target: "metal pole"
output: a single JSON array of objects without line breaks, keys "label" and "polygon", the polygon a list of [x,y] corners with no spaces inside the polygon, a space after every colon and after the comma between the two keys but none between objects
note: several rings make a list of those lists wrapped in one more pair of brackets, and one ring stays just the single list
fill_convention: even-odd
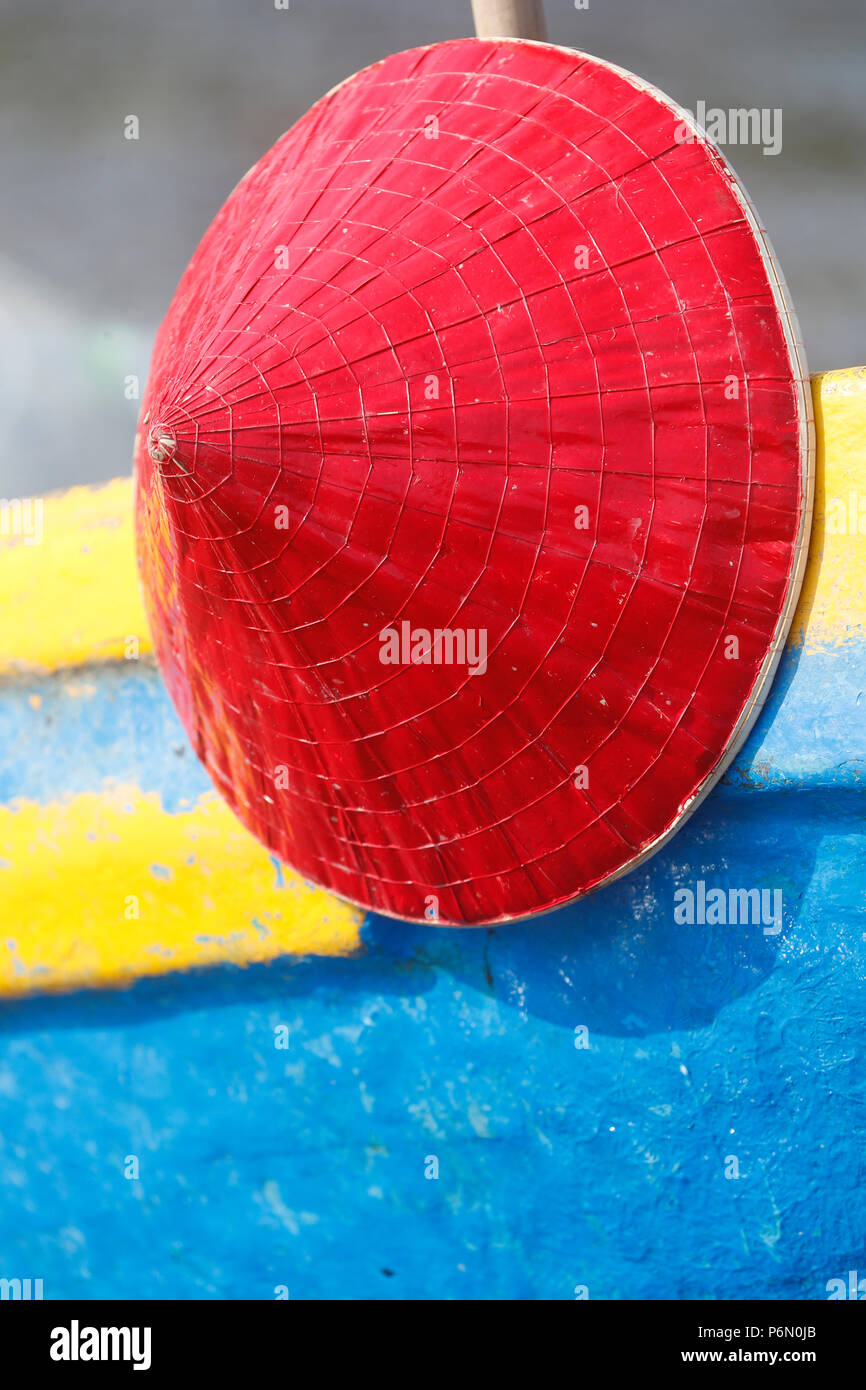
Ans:
[{"label": "metal pole", "polygon": [[504,37],[546,41],[547,35],[542,0],[471,0],[477,38]]}]

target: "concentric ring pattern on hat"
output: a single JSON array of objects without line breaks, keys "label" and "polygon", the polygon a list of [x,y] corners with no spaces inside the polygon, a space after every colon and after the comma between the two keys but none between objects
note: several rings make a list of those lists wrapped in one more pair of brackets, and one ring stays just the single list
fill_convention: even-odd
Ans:
[{"label": "concentric ring pattern on hat", "polygon": [[752,208],[723,157],[664,95],[586,54],[522,42],[461,40],[391,56],[330,92],[269,151],[235,189],[195,252],[158,335],[137,443],[137,517],[141,568],[159,663],[194,748],[237,815],[282,861],[343,897],[399,917],[448,923],[494,922],[547,910],[603,884],[658,849],[722,771],[759,707],[792,613],[802,568],[811,494],[810,422],[803,361],[785,291]]}]

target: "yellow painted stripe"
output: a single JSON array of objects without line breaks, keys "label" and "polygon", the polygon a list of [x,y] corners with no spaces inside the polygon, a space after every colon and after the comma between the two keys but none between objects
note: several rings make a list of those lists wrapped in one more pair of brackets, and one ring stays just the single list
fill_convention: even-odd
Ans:
[{"label": "yellow painted stripe", "polygon": [[812,379],[817,441],[815,508],[806,573],[789,640],[813,649],[826,649],[866,636],[866,392],[866,366],[820,373]]},{"label": "yellow painted stripe", "polygon": [[6,505],[0,536],[0,675],[20,670],[50,669],[121,657],[128,637],[137,638],[141,654],[150,650],[150,641],[139,590],[133,532],[132,479],[123,477],[99,488],[77,487],[65,493],[27,502],[16,510]]},{"label": "yellow painted stripe", "polygon": [[133,786],[79,795],[65,802],[43,805],[27,802],[0,808],[0,898],[3,904],[3,930],[0,939],[0,997],[128,983],[137,978],[214,964],[262,962],[287,953],[345,956],[359,949],[362,913],[278,868],[215,795],[208,794],[186,813],[165,813],[156,794],[144,794]]}]

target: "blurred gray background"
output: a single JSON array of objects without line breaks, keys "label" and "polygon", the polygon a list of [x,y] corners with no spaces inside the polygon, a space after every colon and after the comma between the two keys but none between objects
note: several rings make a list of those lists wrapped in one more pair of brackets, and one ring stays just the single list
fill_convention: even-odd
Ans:
[{"label": "blurred gray background", "polygon": [[[292,0],[286,13],[269,0],[0,0],[0,497],[27,496],[80,481],[97,481],[128,472],[139,402],[124,398],[125,377],[136,373],[144,385],[153,337],[176,283],[210,219],[247,169],[324,90],[391,51],[472,33],[470,0]],[[685,106],[783,108],[783,151],[770,158],[754,147],[728,147],[727,154],[747,186],[777,251],[798,311],[812,371],[866,360],[866,275],[866,104],[863,99],[866,26],[863,0],[589,0],[589,9],[577,11],[572,0],[545,0],[550,38],[621,64],[659,86]],[[123,139],[123,121],[129,113],[140,117],[140,140]]]}]

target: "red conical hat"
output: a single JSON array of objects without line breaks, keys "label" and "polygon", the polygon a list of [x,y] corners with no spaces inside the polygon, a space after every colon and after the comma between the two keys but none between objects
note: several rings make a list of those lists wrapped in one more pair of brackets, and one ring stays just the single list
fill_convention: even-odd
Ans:
[{"label": "red conical hat", "polygon": [[525,42],[461,40],[392,56],[331,91],[250,170],[214,221],[185,273],[157,340],[137,448],[139,553],[158,659],[193,746],[238,816],[282,861],[345,898],[405,918],[481,924],[545,911],[617,877],[661,845],[726,767],[765,695],[799,588],[812,492],[806,373],[784,288],[749,202],[723,158],[665,96],[591,56]]}]

